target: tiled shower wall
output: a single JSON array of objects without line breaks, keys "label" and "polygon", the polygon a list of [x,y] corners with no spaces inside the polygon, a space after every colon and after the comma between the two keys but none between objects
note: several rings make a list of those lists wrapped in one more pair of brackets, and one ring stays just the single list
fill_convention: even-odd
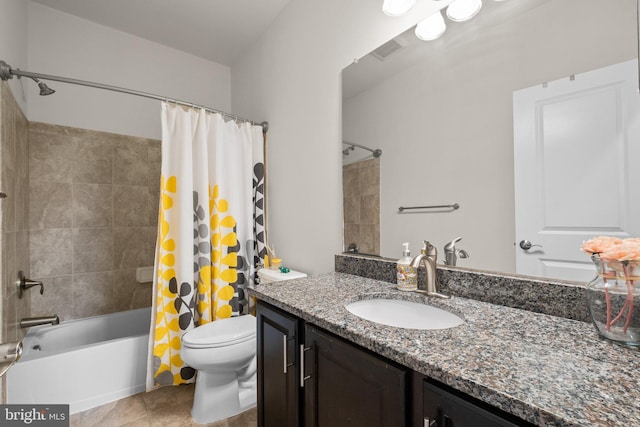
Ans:
[{"label": "tiled shower wall", "polygon": [[14,98],[6,82],[0,82],[0,168],[0,190],[8,195],[0,201],[0,212],[1,218],[0,242],[2,285],[2,303],[0,307],[2,314],[1,342],[8,342],[20,340],[24,334],[18,325],[20,319],[30,315],[30,300],[27,296],[19,300],[16,285],[18,271],[22,270],[29,275],[29,229],[28,216],[29,212],[28,183],[28,122]]},{"label": "tiled shower wall", "polygon": [[158,212],[161,149],[160,141],[33,122],[29,127],[29,211],[31,278],[44,281],[45,295],[30,290],[31,310],[33,316],[57,314],[64,320],[151,306],[151,283],[136,283],[136,268],[153,266]]},{"label": "tiled shower wall", "polygon": [[343,166],[343,196],[344,218],[344,251],[352,243],[356,244],[360,253],[380,255],[380,158],[374,158]]}]

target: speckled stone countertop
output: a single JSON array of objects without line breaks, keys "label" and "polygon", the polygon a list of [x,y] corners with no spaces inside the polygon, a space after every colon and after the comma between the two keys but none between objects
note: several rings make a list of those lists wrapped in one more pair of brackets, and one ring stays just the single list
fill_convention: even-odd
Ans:
[{"label": "speckled stone countertop", "polygon": [[[514,415],[540,426],[640,426],[640,351],[619,346],[599,339],[593,326],[589,323],[458,297],[448,300],[437,299],[410,292],[399,291],[390,283],[343,273],[332,273],[308,278],[254,286],[249,292],[254,296],[324,329]],[[347,311],[343,306],[354,301],[373,297],[389,297],[427,303],[453,312],[464,318],[464,325],[444,330],[420,330],[396,328],[363,320]]]}]

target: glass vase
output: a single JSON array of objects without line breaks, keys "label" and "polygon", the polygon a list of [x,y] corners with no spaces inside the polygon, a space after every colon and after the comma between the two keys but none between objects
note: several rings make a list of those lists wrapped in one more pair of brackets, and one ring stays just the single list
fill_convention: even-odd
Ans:
[{"label": "glass vase", "polygon": [[586,287],[586,297],[591,319],[601,337],[623,345],[640,347],[640,291],[638,284],[640,277],[640,261],[620,261],[602,260],[595,254],[592,259],[596,267],[597,275]]}]

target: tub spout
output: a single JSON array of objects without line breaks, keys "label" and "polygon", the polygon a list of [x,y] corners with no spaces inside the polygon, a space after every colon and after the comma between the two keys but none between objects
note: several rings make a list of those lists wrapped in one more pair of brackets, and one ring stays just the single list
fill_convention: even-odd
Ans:
[{"label": "tub spout", "polygon": [[56,325],[60,323],[59,315],[54,315],[52,316],[37,317],[29,318],[24,318],[20,320],[20,328],[26,328],[47,324]]}]

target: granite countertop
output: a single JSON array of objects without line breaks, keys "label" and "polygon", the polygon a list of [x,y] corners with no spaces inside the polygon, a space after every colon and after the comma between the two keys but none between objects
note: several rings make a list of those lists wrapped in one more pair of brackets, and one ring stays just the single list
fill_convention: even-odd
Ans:
[{"label": "granite countertop", "polygon": [[[588,323],[457,297],[445,301],[411,292],[398,291],[391,283],[341,273],[330,273],[309,278],[257,285],[250,289],[250,294],[309,322],[392,360],[537,425],[578,426],[640,426],[640,351],[627,348],[599,339],[594,327]],[[426,303],[452,311],[465,319],[464,325],[444,330],[420,330],[391,327],[364,320],[347,311],[343,305],[372,296],[396,298]]]}]

